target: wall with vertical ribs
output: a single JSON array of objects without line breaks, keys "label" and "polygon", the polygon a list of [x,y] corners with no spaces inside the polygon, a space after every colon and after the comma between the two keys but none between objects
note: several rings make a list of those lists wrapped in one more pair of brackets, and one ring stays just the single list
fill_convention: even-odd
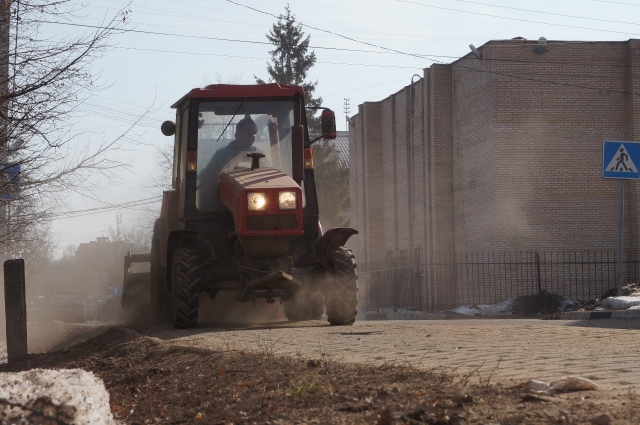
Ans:
[{"label": "wall with vertical ribs", "polygon": [[[450,64],[435,64],[424,70],[422,78],[379,101],[362,103],[350,126],[351,222],[361,232],[349,242],[362,266],[361,280],[366,283],[366,271],[392,266],[386,258],[407,255],[411,263],[416,261],[414,253],[419,251],[427,263],[444,253],[506,251],[613,250],[617,248],[618,181],[601,178],[603,140],[640,140],[640,39],[623,42],[548,42],[543,54],[536,53],[536,40],[491,41],[480,47],[481,60],[470,54]],[[456,305],[455,282],[434,270],[426,276],[419,289],[424,307],[447,308]],[[625,182],[625,249],[638,249],[640,182]],[[392,302],[402,296],[391,288],[386,295]]]}]

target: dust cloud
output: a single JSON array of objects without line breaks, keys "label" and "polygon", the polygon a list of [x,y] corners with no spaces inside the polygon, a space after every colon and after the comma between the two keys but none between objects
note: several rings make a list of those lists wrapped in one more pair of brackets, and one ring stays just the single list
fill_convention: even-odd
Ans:
[{"label": "dust cloud", "polygon": [[215,300],[211,300],[206,294],[201,295],[199,312],[198,327],[214,326],[220,324],[255,324],[287,321],[282,305],[278,299],[273,303],[269,304],[263,299],[257,299],[254,306],[253,302],[240,303],[235,300],[237,293],[230,291],[222,291],[217,294]]},{"label": "dust cloud", "polygon": [[[115,326],[134,327],[153,326],[151,310],[149,306],[126,311],[121,308],[119,297],[103,294],[91,294],[85,280],[79,279],[60,279],[60,276],[51,276],[46,285],[31,278],[27,280],[27,313],[28,349],[29,353],[42,353],[63,349],[99,335]],[[205,292],[200,297],[198,328],[234,325],[247,325],[288,323],[282,302],[277,298],[274,303],[268,304],[265,299],[258,299],[254,302],[239,303],[235,299],[238,294],[234,291],[220,291],[213,301]],[[56,292],[77,292],[83,299],[87,307],[86,322],[68,323],[58,320],[42,319],[36,310],[37,297]],[[0,294],[0,362],[6,359],[6,342],[3,288]],[[323,290],[329,285],[319,279],[309,283]],[[96,304],[101,298],[106,304]],[[71,273],[65,275],[69,278]]]},{"label": "dust cloud", "polygon": [[[26,274],[25,278],[28,352],[34,354],[54,351],[69,347],[101,334],[120,321],[122,311],[117,298],[111,295],[109,286],[94,284],[73,260],[64,259],[50,262],[46,266],[33,270],[29,261],[25,261]],[[60,320],[55,320],[49,316],[55,314],[51,305],[43,302],[46,295],[61,292],[77,293],[84,303],[86,311],[85,320],[78,319],[77,323],[70,323]],[[4,282],[0,277],[0,362],[6,361],[6,325],[4,291]],[[106,299],[108,309],[102,308],[102,314],[111,320],[97,321],[99,299]],[[117,270],[122,276],[122,264]],[[117,278],[114,272],[113,281]]]},{"label": "dust cloud", "polygon": [[[27,347],[30,354],[42,353],[55,351],[63,349],[85,341],[102,334],[109,329],[111,324],[67,323],[54,320],[49,321],[37,322],[27,322]],[[0,344],[0,362],[6,361],[6,328],[3,320]]]}]

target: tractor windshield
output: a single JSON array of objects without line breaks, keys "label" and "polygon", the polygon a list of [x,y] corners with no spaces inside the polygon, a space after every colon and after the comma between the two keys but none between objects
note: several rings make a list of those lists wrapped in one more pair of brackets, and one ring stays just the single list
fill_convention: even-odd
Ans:
[{"label": "tractor windshield", "polygon": [[219,175],[223,172],[241,168],[250,168],[252,159],[246,156],[250,152],[260,152],[266,156],[260,160],[260,167],[273,167],[290,176],[292,175],[292,160],[291,127],[293,123],[293,101],[239,101],[235,102],[203,102],[199,106],[196,205],[199,210],[216,211],[225,209],[219,198]]}]

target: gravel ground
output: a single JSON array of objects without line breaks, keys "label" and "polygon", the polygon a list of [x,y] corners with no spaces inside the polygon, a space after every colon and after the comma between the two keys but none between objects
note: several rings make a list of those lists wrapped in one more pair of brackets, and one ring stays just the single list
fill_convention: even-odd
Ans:
[{"label": "gravel ground", "polygon": [[258,354],[234,350],[215,351],[189,347],[174,347],[156,338],[145,337],[127,329],[114,329],[102,335],[64,350],[29,356],[26,360],[9,365],[0,365],[0,372],[28,370],[35,368],[80,368],[94,373],[103,380],[110,395],[111,410],[115,418],[130,424],[164,423],[239,424],[416,424],[420,423],[445,424],[629,424],[640,422],[639,398],[630,391],[585,391],[548,396],[529,393],[520,388],[503,385],[490,370],[419,369],[404,364],[386,364],[382,365],[343,363],[329,357],[310,359],[299,356],[280,356],[267,349]]}]

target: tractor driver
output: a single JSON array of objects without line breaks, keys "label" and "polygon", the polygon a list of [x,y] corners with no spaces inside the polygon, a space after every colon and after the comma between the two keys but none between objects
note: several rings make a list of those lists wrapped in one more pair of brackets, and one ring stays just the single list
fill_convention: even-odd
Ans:
[{"label": "tractor driver", "polygon": [[198,176],[198,205],[199,209],[208,210],[215,210],[223,208],[219,198],[219,175],[224,171],[232,170],[242,163],[250,162],[246,155],[249,152],[258,151],[253,145],[256,139],[258,128],[256,124],[251,117],[247,115],[236,124],[235,139],[226,146],[216,151],[206,167]]}]

